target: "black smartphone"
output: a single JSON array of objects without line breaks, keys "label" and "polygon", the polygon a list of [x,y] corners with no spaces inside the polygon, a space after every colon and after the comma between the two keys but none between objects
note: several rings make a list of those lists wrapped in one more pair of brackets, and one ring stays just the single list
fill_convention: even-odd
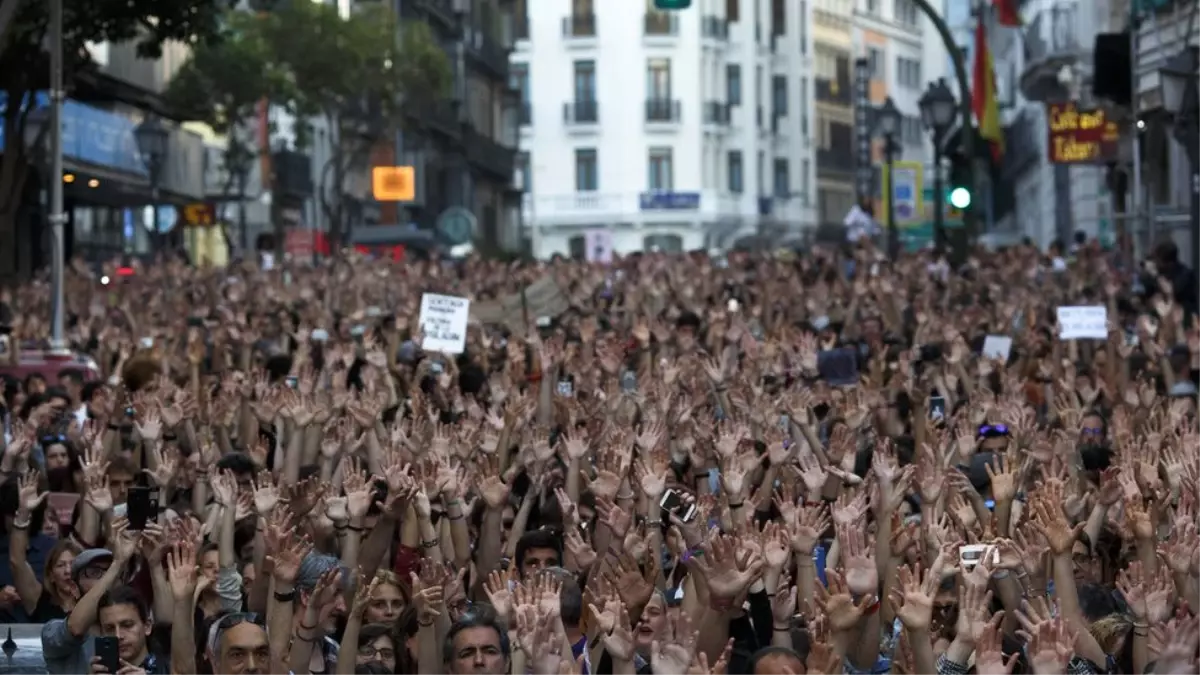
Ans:
[{"label": "black smartphone", "polygon": [[286,386],[293,390],[298,388],[298,377],[294,376],[288,376],[285,378]]},{"label": "black smartphone", "polygon": [[113,636],[101,636],[95,638],[95,655],[100,658],[102,666],[111,674],[115,674],[120,668],[119,641],[117,637]]},{"label": "black smartphone", "polygon": [[694,503],[685,503],[678,491],[673,489],[669,489],[664,492],[660,505],[664,512],[663,517],[666,517],[668,513],[673,513],[684,522],[690,522],[696,513],[696,507]]},{"label": "black smartphone", "polygon": [[203,318],[194,316],[188,318],[186,324],[188,328],[203,328],[205,324]]},{"label": "black smartphone", "polygon": [[148,522],[156,522],[158,513],[159,493],[158,488],[139,486],[130,487],[127,502],[127,515],[129,522],[129,530],[134,531],[144,530]]}]

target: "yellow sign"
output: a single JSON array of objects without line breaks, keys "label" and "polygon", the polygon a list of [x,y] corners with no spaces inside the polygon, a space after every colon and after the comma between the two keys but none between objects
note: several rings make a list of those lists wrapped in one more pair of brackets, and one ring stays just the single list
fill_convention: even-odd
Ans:
[{"label": "yellow sign", "polygon": [[415,171],[413,166],[373,166],[372,179],[373,197],[378,201],[390,201],[409,202],[415,198]]},{"label": "yellow sign", "polygon": [[216,221],[214,208],[210,204],[204,203],[193,203],[186,205],[183,209],[183,221],[186,227],[210,227],[214,225]]},{"label": "yellow sign", "polygon": [[1118,125],[1107,117],[1105,110],[1080,110],[1075,103],[1047,105],[1049,158],[1052,163],[1089,163],[1110,160],[1117,156],[1120,136]]}]

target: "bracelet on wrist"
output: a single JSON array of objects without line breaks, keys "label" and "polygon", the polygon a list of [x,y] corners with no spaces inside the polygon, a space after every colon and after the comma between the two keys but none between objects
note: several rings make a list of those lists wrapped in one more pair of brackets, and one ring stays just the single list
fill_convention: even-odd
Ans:
[{"label": "bracelet on wrist", "polygon": [[435,537],[434,539],[427,541],[422,541],[421,544],[422,549],[428,550],[436,548],[440,545],[440,537]]},{"label": "bracelet on wrist", "polygon": [[616,495],[615,499],[620,500],[633,500],[636,496],[632,493],[625,495],[619,495],[621,494]]},{"label": "bracelet on wrist", "polygon": [[745,503],[744,501],[741,502],[736,503],[731,503],[730,502],[729,507],[731,510],[735,510],[744,507]]},{"label": "bracelet on wrist", "polygon": [[776,625],[772,628],[776,632],[790,632],[792,627],[787,626]]},{"label": "bracelet on wrist", "polygon": [[432,626],[434,624],[434,620],[430,619],[432,620],[427,621],[423,621],[419,620],[418,621],[419,626],[426,627]]},{"label": "bracelet on wrist", "polygon": [[27,530],[31,524],[31,520],[27,520],[23,522],[17,522],[14,518],[14,521],[12,525],[14,529],[23,530]]}]

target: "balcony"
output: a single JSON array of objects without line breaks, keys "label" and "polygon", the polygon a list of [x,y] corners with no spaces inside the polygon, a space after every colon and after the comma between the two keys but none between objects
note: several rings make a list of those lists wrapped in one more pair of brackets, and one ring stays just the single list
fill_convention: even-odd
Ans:
[{"label": "balcony", "polygon": [[692,191],[678,190],[614,193],[595,192],[546,195],[524,195],[523,210],[527,222],[534,216],[539,223],[568,227],[594,227],[597,222],[614,222],[614,218],[624,218],[636,213],[639,220],[653,222],[676,222],[681,218],[702,220],[747,215],[740,195],[732,195],[724,191],[712,190]]},{"label": "balcony", "polygon": [[647,38],[673,38],[678,36],[679,28],[677,15],[673,12],[659,12],[651,11],[644,14],[644,36]]},{"label": "balcony", "polygon": [[731,112],[729,103],[717,101],[709,101],[704,103],[704,123],[709,125],[726,126],[730,125]]},{"label": "balcony", "polygon": [[594,100],[576,100],[576,101],[564,103],[564,121],[569,127],[585,125],[589,126],[598,124],[598,103]]},{"label": "balcony", "polygon": [[570,46],[594,46],[597,35],[596,26],[596,17],[594,13],[587,14],[573,14],[563,18],[563,34]]},{"label": "balcony", "polygon": [[645,119],[648,124],[678,124],[681,120],[681,103],[677,100],[662,98],[646,99],[645,106]]},{"label": "balcony", "polygon": [[728,21],[724,18],[712,15],[702,17],[702,38],[723,42],[729,41],[729,30]]},{"label": "balcony", "polygon": [[844,82],[822,78],[814,78],[816,102],[849,107],[852,101],[852,88],[848,80]]},{"label": "balcony", "polygon": [[510,50],[506,48],[497,40],[480,31],[469,31],[463,41],[467,47],[466,51],[473,64],[479,69],[502,81],[508,81],[509,61]]},{"label": "balcony", "polygon": [[841,150],[819,148],[816,153],[817,171],[818,177],[826,177],[849,180],[854,176],[854,159],[848,147]]},{"label": "balcony", "polygon": [[511,181],[515,166],[515,158],[516,152],[514,148],[504,146],[496,140],[468,126],[464,138],[464,144],[468,163],[494,177],[499,181],[505,183]]},{"label": "balcony", "polygon": [[454,0],[416,0],[415,5],[429,17],[437,20],[444,29],[452,31],[457,29],[458,25],[458,21],[454,7]]},{"label": "balcony", "polygon": [[417,122],[426,128],[438,131],[453,138],[459,138],[462,133],[462,127],[461,106],[457,100],[444,100],[428,105],[415,106],[411,113]]},{"label": "balcony", "polygon": [[1085,49],[1090,51],[1090,46],[1085,47],[1080,38],[1081,29],[1077,23],[1082,19],[1077,2],[1058,2],[1048,9],[1038,12],[1032,19],[1024,32],[1025,50],[1025,67],[1021,74],[1019,83],[1023,96],[1028,100],[1042,102],[1070,96],[1057,77],[1062,68],[1076,63],[1085,58]]}]

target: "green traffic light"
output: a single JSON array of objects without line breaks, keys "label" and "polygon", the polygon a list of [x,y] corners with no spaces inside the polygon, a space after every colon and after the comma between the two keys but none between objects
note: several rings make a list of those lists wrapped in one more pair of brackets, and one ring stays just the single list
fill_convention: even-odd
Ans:
[{"label": "green traffic light", "polygon": [[969,207],[971,203],[971,194],[969,190],[963,187],[957,187],[950,192],[949,199],[949,203],[954,207],[961,210]]},{"label": "green traffic light", "polygon": [[654,0],[654,8],[661,10],[680,10],[689,8],[691,5],[691,0]]}]

